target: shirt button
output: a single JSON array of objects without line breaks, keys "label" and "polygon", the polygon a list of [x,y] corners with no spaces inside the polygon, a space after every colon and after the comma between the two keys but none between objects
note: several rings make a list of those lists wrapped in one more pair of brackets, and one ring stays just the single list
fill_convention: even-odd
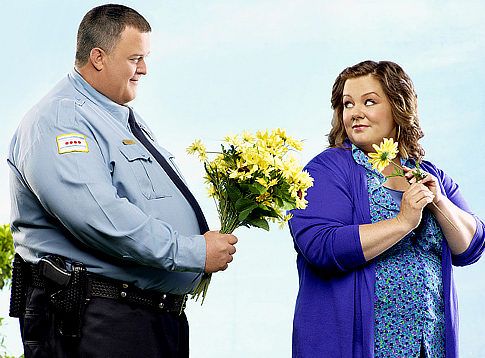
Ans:
[{"label": "shirt button", "polygon": [[127,295],[127,293],[123,291],[120,293],[121,297],[125,298]]},{"label": "shirt button", "polygon": [[123,282],[122,287],[126,289],[127,287],[128,289],[128,284],[124,283]]},{"label": "shirt button", "polygon": [[164,307],[164,303],[162,302],[160,302],[158,306],[159,306],[160,309],[163,309]]}]

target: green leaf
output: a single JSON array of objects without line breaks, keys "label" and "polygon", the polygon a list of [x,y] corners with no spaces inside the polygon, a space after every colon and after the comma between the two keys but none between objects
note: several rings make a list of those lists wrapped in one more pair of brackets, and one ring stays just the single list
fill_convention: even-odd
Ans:
[{"label": "green leaf", "polygon": [[418,182],[423,179],[427,176],[426,171],[425,173],[422,169],[421,171],[420,163],[418,162],[416,162],[416,166],[415,170],[412,171],[412,173],[416,180]]},{"label": "green leaf", "polygon": [[269,224],[265,219],[261,218],[257,219],[254,219],[248,222],[249,225],[252,226],[264,229],[264,230],[269,231]]},{"label": "green leaf", "polygon": [[272,208],[260,204],[257,208],[261,209],[261,213],[260,217],[268,217],[279,218],[280,216],[278,212]]},{"label": "green leaf", "polygon": [[242,195],[241,191],[236,187],[232,185],[227,185],[226,189],[227,191],[228,196],[231,201],[236,202]]},{"label": "green leaf", "polygon": [[246,192],[249,192],[253,194],[260,195],[266,192],[267,190],[265,187],[260,184],[256,182],[255,183],[249,184],[242,184],[240,185],[242,190]]},{"label": "green leaf", "polygon": [[245,210],[253,205],[255,205],[254,200],[249,199],[245,197],[238,198],[235,204],[236,210],[239,212],[241,212]]},{"label": "green leaf", "polygon": [[387,178],[396,177],[403,177],[404,175],[404,171],[400,169],[396,168],[394,168],[394,170],[391,174],[387,176]]},{"label": "green leaf", "polygon": [[258,205],[254,203],[250,206],[245,209],[239,213],[238,218],[238,220],[242,222],[242,221],[246,220],[246,219],[251,213],[254,209],[258,207]]},{"label": "green leaf", "polygon": [[14,255],[14,249],[13,240],[9,225],[0,225],[0,289],[4,287],[6,283],[10,280],[11,276],[11,272],[12,268],[11,265]]},{"label": "green leaf", "polygon": [[282,207],[283,205],[283,200],[280,198],[282,197],[276,196],[274,199],[278,207]]},{"label": "green leaf", "polygon": [[284,200],[282,206],[279,206],[284,210],[291,210],[295,208],[295,203],[294,201],[292,202]]},{"label": "green leaf", "polygon": [[267,190],[264,186],[258,183],[253,183],[255,184],[250,185],[249,189],[252,193],[260,195],[266,192]]}]

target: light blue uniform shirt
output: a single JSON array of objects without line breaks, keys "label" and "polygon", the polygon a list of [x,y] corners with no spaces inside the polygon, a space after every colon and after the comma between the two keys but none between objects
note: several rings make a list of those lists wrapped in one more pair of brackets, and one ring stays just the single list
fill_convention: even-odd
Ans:
[{"label": "light blue uniform shirt", "polygon": [[[141,288],[181,294],[189,292],[198,282],[205,265],[206,246],[191,206],[149,152],[133,136],[128,127],[129,108],[117,104],[95,90],[74,70],[62,81],[25,116],[12,140],[8,161],[12,170],[10,178],[11,196],[11,227],[17,252],[27,261],[35,263],[45,254],[58,254],[70,260],[84,262],[88,271],[135,284]],[[154,142],[155,146],[174,168],[173,156]],[[154,139],[145,123],[136,115],[142,129]]]}]

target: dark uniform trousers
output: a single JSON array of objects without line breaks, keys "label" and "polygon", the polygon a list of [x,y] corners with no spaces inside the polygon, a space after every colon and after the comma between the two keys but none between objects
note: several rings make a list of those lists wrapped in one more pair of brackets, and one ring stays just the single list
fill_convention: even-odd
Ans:
[{"label": "dark uniform trousers", "polygon": [[20,326],[24,349],[25,358],[38,357],[46,358],[69,357],[94,357],[105,358],[138,357],[148,358],[152,357],[189,358],[189,332],[187,319],[185,313],[166,312],[158,311],[153,308],[106,298],[92,297],[83,308],[81,338],[63,337],[56,333],[55,319],[48,302],[48,297],[42,288],[28,287],[27,292],[27,297],[25,314],[20,319]]}]

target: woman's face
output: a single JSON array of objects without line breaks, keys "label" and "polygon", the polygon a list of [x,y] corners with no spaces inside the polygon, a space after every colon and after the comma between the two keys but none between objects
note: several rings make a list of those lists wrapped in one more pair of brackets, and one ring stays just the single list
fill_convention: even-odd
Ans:
[{"label": "woman's face", "polygon": [[367,153],[374,151],[372,144],[380,144],[384,138],[395,138],[396,130],[396,125],[393,119],[391,105],[378,80],[370,75],[345,80],[343,92],[343,121],[346,133],[351,142]]}]

